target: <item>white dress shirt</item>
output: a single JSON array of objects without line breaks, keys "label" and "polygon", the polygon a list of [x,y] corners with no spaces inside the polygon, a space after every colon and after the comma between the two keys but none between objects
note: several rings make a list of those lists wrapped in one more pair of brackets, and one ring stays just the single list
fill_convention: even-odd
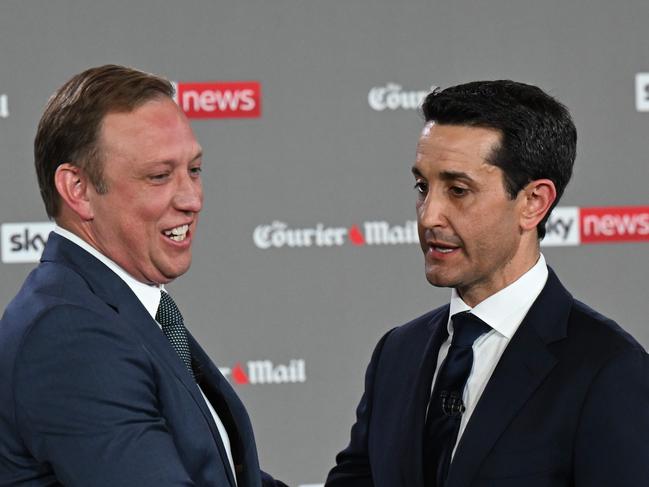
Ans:
[{"label": "white dress shirt", "polygon": [[492,330],[476,339],[473,345],[473,365],[463,392],[463,400],[465,411],[462,416],[459,430],[453,454],[471,416],[493,372],[505,349],[547,281],[548,271],[544,256],[541,254],[536,264],[513,283],[471,308],[464,302],[455,289],[452,290],[447,328],[449,336],[441,346],[439,351],[433,387],[440,367],[447,355],[453,335],[452,316],[460,312],[469,310],[490,326]]},{"label": "white dress shirt", "polygon": [[[164,285],[151,285],[143,283],[137,280],[113,261],[101,253],[82,239],[73,233],[56,225],[54,232],[71,241],[88,252],[103,263],[126,283],[154,320],[156,315]],[[203,397],[215,422],[225,448],[232,472],[236,483],[236,477],[230,443],[228,433],[218,415],[200,387],[196,384]],[[160,324],[157,325],[162,329]]]}]

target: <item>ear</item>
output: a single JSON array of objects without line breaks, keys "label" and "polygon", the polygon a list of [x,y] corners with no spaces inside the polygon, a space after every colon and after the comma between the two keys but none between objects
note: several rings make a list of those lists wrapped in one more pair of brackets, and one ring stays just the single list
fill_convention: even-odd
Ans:
[{"label": "ear", "polygon": [[88,191],[91,185],[85,173],[80,168],[69,163],[62,163],[56,170],[54,180],[56,188],[61,198],[70,209],[84,221],[88,221],[94,218],[88,195]]},{"label": "ear", "polygon": [[554,183],[548,179],[539,179],[531,182],[523,189],[522,196],[523,196],[521,218],[521,228],[524,230],[534,230],[550,209],[556,198],[556,189]]}]

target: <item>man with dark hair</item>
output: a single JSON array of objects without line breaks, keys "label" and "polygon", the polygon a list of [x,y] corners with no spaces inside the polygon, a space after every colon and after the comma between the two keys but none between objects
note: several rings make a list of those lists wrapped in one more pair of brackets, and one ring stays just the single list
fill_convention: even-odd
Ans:
[{"label": "man with dark hair", "polygon": [[547,265],[539,249],[548,215],[560,198],[570,178],[575,157],[576,131],[567,109],[537,87],[510,81],[472,82],[429,94],[422,105],[426,122],[419,140],[414,167],[418,227],[427,280],[434,286],[452,288],[451,302],[387,333],[376,347],[366,374],[365,391],[358,408],[349,446],[337,456],[337,465],[330,471],[326,487],[361,486],[410,487],[531,486],[639,486],[649,480],[649,358],[641,346],[615,323],[572,297]]},{"label": "man with dark hair", "polygon": [[260,472],[252,428],[244,407],[222,375],[184,326],[182,315],[163,286],[186,272],[191,264],[191,247],[202,204],[202,151],[184,114],[172,99],[173,87],[167,80],[131,68],[110,65],[93,68],[76,75],[51,97],[39,125],[35,141],[35,168],[47,213],[58,225],[49,238],[39,266],[29,276],[0,322],[0,486],[210,486],[251,487],[285,485]]}]

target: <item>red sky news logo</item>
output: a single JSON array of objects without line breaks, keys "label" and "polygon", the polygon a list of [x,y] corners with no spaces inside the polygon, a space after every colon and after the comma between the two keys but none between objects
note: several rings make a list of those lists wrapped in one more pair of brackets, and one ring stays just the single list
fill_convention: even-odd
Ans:
[{"label": "red sky news logo", "polygon": [[581,232],[581,243],[602,243],[625,242],[636,242],[649,241],[649,207],[631,206],[633,207],[620,207],[582,208],[580,212]]},{"label": "red sky news logo", "polygon": [[249,385],[270,384],[293,383],[302,383],[306,382],[306,368],[304,359],[292,359],[286,364],[275,364],[269,360],[255,360],[247,361],[244,366],[241,362],[237,362],[233,367],[219,367],[220,372],[235,385]]},{"label": "red sky news logo", "polygon": [[261,116],[261,84],[257,81],[235,81],[231,82],[216,81],[212,82],[179,82],[175,84],[176,90],[176,101],[189,119],[239,118],[257,118]]}]

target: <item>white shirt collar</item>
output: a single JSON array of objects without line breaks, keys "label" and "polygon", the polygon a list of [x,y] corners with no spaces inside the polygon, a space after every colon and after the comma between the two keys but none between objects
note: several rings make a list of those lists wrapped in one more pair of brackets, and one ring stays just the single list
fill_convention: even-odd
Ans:
[{"label": "white shirt collar", "polygon": [[548,275],[548,270],[544,256],[541,253],[539,259],[533,267],[511,284],[481,302],[472,309],[463,301],[456,289],[452,290],[450,305],[448,331],[450,336],[452,333],[450,317],[459,312],[470,310],[473,314],[477,316],[499,333],[509,339],[513,336],[520,324],[545,285]]},{"label": "white shirt collar", "polygon": [[69,240],[88,252],[103,263],[127,284],[151,316],[155,319],[161,296],[160,292],[165,289],[163,285],[152,285],[140,282],[133,277],[117,264],[75,234],[57,225],[54,230],[55,233]]}]

